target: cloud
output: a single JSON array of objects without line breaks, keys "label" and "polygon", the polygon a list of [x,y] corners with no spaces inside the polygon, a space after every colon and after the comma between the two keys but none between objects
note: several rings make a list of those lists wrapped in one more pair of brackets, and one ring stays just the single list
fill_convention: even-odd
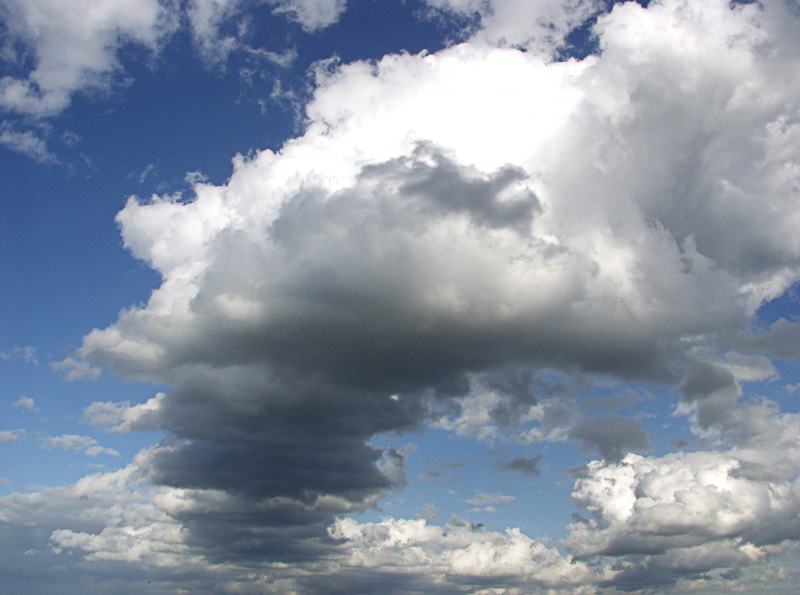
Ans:
[{"label": "cloud", "polygon": [[71,381],[80,379],[95,380],[100,377],[101,369],[92,365],[85,361],[74,358],[70,356],[59,362],[52,362],[51,367],[56,370],[66,371],[65,380]]},{"label": "cloud", "polygon": [[46,164],[51,163],[58,163],[58,159],[54,154],[50,152],[45,141],[41,138],[36,136],[32,131],[19,132],[11,129],[7,124],[0,128],[0,143],[13,151],[26,156],[40,163]]},{"label": "cloud", "polygon": [[18,429],[14,430],[0,430],[0,444],[10,444],[18,440],[25,435],[26,431],[23,429]]},{"label": "cloud", "polygon": [[[556,374],[583,382],[595,375],[677,385],[705,428],[719,423],[742,395],[729,365],[707,363],[698,353],[715,350],[715,337],[739,331],[761,302],[783,292],[798,277],[797,204],[791,198],[797,84],[776,74],[794,57],[761,51],[766,34],[781,48],[780,7],[736,6],[709,0],[690,12],[669,1],[648,9],[624,4],[596,22],[604,53],[583,61],[552,62],[535,53],[472,43],[428,55],[389,55],[375,64],[353,63],[319,75],[305,134],[273,152],[238,160],[226,186],[197,182],[193,201],[130,199],[117,218],[126,247],[164,277],[146,306],[125,310],[114,325],[88,333],[74,360],[91,369],[102,366],[121,376],[174,383],[175,388],[148,414],[147,425],[169,429],[167,438],[147,453],[147,475],[154,484],[193,490],[223,490],[245,500],[279,499],[298,513],[297,524],[315,526],[339,511],[364,508],[404,484],[402,455],[368,445],[375,434],[419,428],[433,414],[442,427],[491,441],[508,425],[540,421],[528,440],[574,438],[613,462],[650,444],[637,421],[621,417],[579,420],[566,399],[542,404],[526,387]],[[96,405],[93,413],[109,415],[124,425],[124,409]],[[215,524],[192,517],[193,531],[207,534]],[[458,417],[440,415],[455,406]]]},{"label": "cloud", "polygon": [[[443,527],[428,524],[425,520],[386,519],[381,522],[360,524],[348,518],[336,519],[305,552],[287,552],[284,546],[298,542],[297,535],[275,523],[275,549],[269,559],[248,547],[253,536],[251,523],[261,511],[224,493],[148,487],[142,480],[141,467],[134,463],[118,471],[88,476],[71,486],[46,489],[36,494],[15,494],[2,498],[5,526],[15,529],[4,536],[15,545],[8,550],[12,564],[4,575],[9,586],[22,586],[37,573],[62,585],[76,585],[77,575],[58,569],[68,552],[81,555],[80,565],[99,570],[80,579],[97,591],[115,585],[111,576],[134,582],[146,593],[173,586],[175,580],[200,592],[217,588],[233,591],[254,590],[267,593],[296,592],[397,592],[400,588],[436,593],[483,585],[488,578],[499,585],[534,588],[576,586],[593,579],[593,569],[560,553],[552,546],[530,539],[514,528],[502,533],[484,531],[457,521]],[[199,541],[188,542],[182,519],[210,508],[225,510],[229,517],[227,527],[232,528],[231,518],[241,518],[239,547],[242,556],[232,562],[209,561]],[[308,556],[314,548],[326,556],[310,563]],[[281,551],[293,564],[273,562]],[[146,572],[150,583],[141,584],[142,572]],[[30,525],[30,518],[38,519],[35,527]]]},{"label": "cloud", "polygon": [[[89,331],[76,353],[56,366],[94,377],[101,367],[125,378],[171,383],[171,391],[142,405],[95,402],[84,411],[85,421],[120,432],[160,428],[165,439],[139,455],[127,474],[153,489],[142,514],[164,519],[173,545],[153,545],[139,521],[49,527],[56,548],[82,550],[90,561],[126,556],[126,526],[145,544],[137,563],[165,565],[148,557],[154,550],[180,553],[179,566],[205,560],[221,582],[230,563],[273,573],[277,591],[332,584],[325,560],[336,560],[342,591],[370,592],[391,573],[411,590],[492,584],[523,590],[589,584],[633,585],[648,570],[668,583],[707,572],[765,562],[784,539],[797,540],[791,417],[740,408],[741,382],[773,374],[768,361],[729,352],[724,342],[742,332],[763,302],[780,295],[800,277],[796,191],[800,107],[795,28],[781,3],[737,5],[711,0],[691,4],[668,0],[645,9],[629,2],[596,19],[601,53],[582,61],[553,62],[552,56],[474,41],[431,54],[397,55],[318,70],[305,133],[277,150],[237,159],[229,182],[218,187],[196,179],[193,200],[131,198],[117,217],[125,247],[162,276],[147,305],[128,308],[110,327]],[[396,519],[360,524],[344,515],[375,506],[386,493],[405,487],[405,452],[372,445],[374,436],[422,429],[426,423],[491,442],[510,430],[526,441],[576,439],[606,459],[587,464],[573,497],[593,518],[574,524],[565,546],[577,557],[603,556],[621,564],[593,566],[511,529],[503,534]],[[698,429],[734,444],[733,449],[650,457],[626,453],[651,446],[638,421],[620,416],[582,419],[574,395],[608,379],[675,387]],[[88,449],[98,446],[85,436],[52,437],[53,447]],[[787,450],[768,449],[759,438],[777,426]],[[133,482],[104,474],[95,480],[123,493]],[[506,3],[485,18],[504,32]],[[502,496],[477,491],[474,504],[489,506]],[[571,18],[564,10],[549,20],[567,29]],[[507,29],[511,45],[530,43]],[[535,459],[516,464],[533,472]],[[553,377],[570,388],[554,390]]]},{"label": "cloud", "polygon": [[[44,118],[58,115],[70,105],[72,96],[78,92],[105,91],[122,80],[123,69],[118,52],[126,46],[134,45],[156,55],[187,20],[200,54],[210,63],[222,64],[234,49],[251,50],[261,57],[280,64],[293,54],[266,52],[250,47],[240,39],[247,31],[247,20],[241,9],[258,3],[247,0],[193,0],[187,4],[149,0],[130,2],[119,0],[80,0],[66,5],[48,0],[9,0],[4,7],[7,38],[2,58],[21,75],[8,75],[0,79],[0,109],[20,115]],[[265,0],[274,11],[297,23],[307,32],[313,32],[335,23],[346,7],[345,0]],[[57,162],[43,141],[30,131],[18,132],[4,128],[0,134],[0,142],[43,163]]]},{"label": "cloud", "polygon": [[738,348],[753,352],[757,352],[784,359],[792,359],[800,357],[800,322],[790,321],[784,318],[780,318],[767,329],[761,332],[738,335],[733,342]]},{"label": "cloud", "polygon": [[596,449],[603,458],[608,461],[620,461],[628,452],[647,451],[651,449],[651,445],[646,433],[642,429],[639,420],[618,416],[599,418],[586,418],[577,423],[569,432],[569,438],[581,441],[582,450],[591,450]]},{"label": "cloud", "polygon": [[135,431],[154,430],[159,428],[160,411],[165,397],[165,393],[157,393],[154,397],[142,404],[132,405],[128,402],[93,402],[83,411],[83,421],[93,426],[100,427],[108,427],[109,431],[122,434],[126,434]]},{"label": "cloud", "polygon": [[476,490],[475,495],[471,498],[465,500],[466,503],[478,506],[482,506],[490,504],[497,504],[497,503],[514,501],[516,498],[515,496],[505,495],[497,493],[495,494],[491,494]]},{"label": "cloud", "polygon": [[618,583],[632,589],[659,582],[672,585],[680,578],[709,572],[718,568],[742,568],[762,563],[786,550],[800,537],[800,525],[797,521],[800,499],[796,478],[800,461],[797,440],[798,414],[780,414],[772,402],[737,410],[738,423],[730,424],[722,433],[736,444],[731,449],[670,454],[660,457],[644,457],[632,454],[617,462],[592,461],[576,482],[572,497],[575,504],[590,511],[591,519],[571,525],[567,546],[579,558],[590,556],[612,556],[636,562],[624,569]]},{"label": "cloud", "polygon": [[457,525],[442,527],[428,525],[425,520],[407,520],[386,519],[380,523],[358,523],[351,519],[340,519],[330,530],[334,537],[345,540],[344,545],[347,556],[343,563],[345,569],[359,568],[361,576],[370,576],[364,571],[383,569],[382,578],[387,581],[386,573],[391,576],[392,587],[387,590],[379,585],[377,575],[372,592],[396,592],[400,590],[435,592],[451,592],[458,587],[474,589],[486,584],[487,578],[497,588],[545,589],[549,587],[566,588],[592,581],[594,572],[586,565],[561,554],[556,549],[529,538],[516,529],[509,529],[504,533],[484,532]]},{"label": "cloud", "polygon": [[35,404],[35,402],[33,398],[25,396],[21,396],[18,400],[13,403],[13,406],[24,409],[34,412],[38,412],[39,408]]},{"label": "cloud", "polygon": [[[68,6],[43,0],[11,0],[6,4],[7,34],[23,48],[30,49],[35,64],[26,78],[7,76],[0,79],[0,106],[6,110],[29,116],[52,116],[66,108],[73,93],[78,90],[104,88],[112,81],[119,66],[116,51],[125,44],[133,43],[156,51],[161,38],[174,28],[167,10],[156,0],[143,0],[135,3],[112,0],[73,2]],[[8,60],[22,66],[26,61],[25,53],[12,53]]]},{"label": "cloud", "polygon": [[194,42],[201,56],[208,64],[223,68],[231,52],[243,52],[250,56],[262,59],[282,67],[288,67],[296,57],[296,51],[290,48],[280,52],[268,51],[250,44],[254,35],[251,15],[249,9],[259,5],[266,4],[272,8],[273,13],[284,16],[288,20],[298,24],[307,33],[313,33],[336,23],[346,8],[346,0],[191,0],[186,7],[186,15]]},{"label": "cloud", "polygon": [[432,12],[431,16],[448,17],[457,17],[457,22],[465,22],[467,29],[466,34],[472,36],[473,41],[477,39],[493,44],[515,46],[549,55],[563,45],[568,33],[582,25],[592,17],[606,10],[606,3],[595,0],[572,0],[566,1],[546,0],[533,3],[522,0],[424,0]]},{"label": "cloud", "polygon": [[90,437],[78,435],[66,434],[59,436],[43,436],[42,440],[46,448],[53,449],[57,448],[62,450],[71,451],[81,451],[85,454],[91,457],[95,457],[100,454],[104,454],[112,456],[120,456],[119,452],[110,448],[99,446],[96,440]]},{"label": "cloud", "polygon": [[5,360],[12,360],[16,359],[20,360],[24,363],[38,365],[38,361],[35,347],[31,346],[16,346],[10,351],[0,351],[0,359]]},{"label": "cloud", "polygon": [[534,477],[539,477],[541,473],[539,466],[542,459],[542,454],[535,456],[530,456],[516,457],[509,461],[502,461],[497,463],[497,468],[504,472],[510,473],[515,472]]},{"label": "cloud", "polygon": [[305,31],[313,32],[331,25],[338,21],[341,15],[346,10],[346,0],[269,0],[271,4],[275,6],[274,11],[279,14],[286,14],[291,20],[300,24]]}]

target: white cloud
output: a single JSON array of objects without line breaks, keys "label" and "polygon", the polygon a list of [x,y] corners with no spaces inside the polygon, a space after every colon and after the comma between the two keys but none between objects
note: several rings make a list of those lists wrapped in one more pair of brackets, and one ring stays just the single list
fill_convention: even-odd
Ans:
[{"label": "white cloud", "polygon": [[11,150],[26,156],[40,163],[57,163],[58,159],[54,154],[50,152],[47,146],[46,141],[36,135],[33,131],[29,130],[22,132],[12,130],[9,126],[5,125],[0,128],[0,143]]},{"label": "white cloud", "polygon": [[380,568],[397,580],[405,575],[415,575],[422,583],[422,590],[440,587],[455,589],[455,585],[482,585],[489,576],[498,579],[492,583],[495,587],[545,588],[567,588],[587,584],[613,575],[608,568],[597,572],[550,547],[527,537],[517,529],[509,529],[504,533],[475,531],[468,528],[450,525],[446,527],[430,525],[423,519],[407,520],[386,518],[382,522],[360,524],[351,519],[339,519],[331,529],[331,536],[347,540],[344,545],[347,556],[342,564],[346,567]]},{"label": "white cloud", "polygon": [[[604,53],[581,62],[554,63],[535,53],[471,42],[428,55],[398,55],[320,70],[305,134],[280,149],[237,160],[230,180],[220,187],[198,181],[193,201],[131,198],[118,217],[125,246],[163,276],[146,306],[125,310],[114,325],[87,334],[75,360],[128,377],[176,383],[151,413],[169,436],[148,454],[148,477],[155,485],[226,491],[241,499],[283,499],[299,526],[332,523],[333,510],[361,510],[404,483],[402,453],[369,447],[374,434],[420,427],[434,411],[441,427],[490,441],[509,427],[526,441],[576,439],[609,459],[600,468],[636,475],[636,469],[613,466],[630,450],[647,451],[650,442],[638,422],[619,417],[582,420],[567,397],[514,389],[513,370],[523,370],[520,384],[547,392],[547,378],[555,374],[587,387],[597,377],[676,385],[702,433],[758,432],[732,414],[742,393],[736,378],[762,378],[771,368],[760,358],[719,355],[718,339],[739,332],[763,301],[780,294],[800,275],[799,209],[794,197],[800,82],[781,73],[797,67],[797,57],[779,50],[763,52],[766,37],[779,49],[791,43],[778,25],[780,9],[707,0],[685,11],[683,3],[668,1],[648,9],[623,4],[597,22]],[[126,429],[126,414],[141,421],[145,411],[103,403],[86,417]],[[222,545],[235,540],[210,512],[189,522],[191,529]],[[590,532],[599,551],[618,525]],[[596,504],[587,496],[587,507],[624,507],[626,499]],[[275,520],[266,512],[255,521],[274,528]],[[714,495],[711,487],[698,483],[702,497]]]},{"label": "white cloud", "polygon": [[290,19],[299,23],[307,32],[313,32],[331,25],[338,21],[341,15],[346,10],[346,0],[268,0],[270,4],[274,5],[276,13],[288,15]]},{"label": "white cloud", "polygon": [[35,404],[35,402],[33,398],[25,396],[21,396],[18,400],[13,403],[13,406],[24,409],[34,412],[38,412],[39,408]]},{"label": "white cloud", "polygon": [[91,457],[95,457],[100,454],[104,454],[112,456],[120,456],[119,452],[111,448],[99,446],[96,440],[91,437],[71,434],[65,434],[58,436],[43,436],[42,440],[46,447],[52,449],[58,449],[77,452],[81,451],[85,454]]},{"label": "white cloud", "polygon": [[81,379],[96,380],[100,375],[101,371],[99,367],[92,365],[85,361],[79,360],[70,356],[59,362],[52,362],[51,367],[56,370],[62,371],[66,371],[65,380],[70,381]]},{"label": "white cloud", "polygon": [[[25,75],[16,77],[9,75],[0,79],[0,110],[39,118],[57,115],[67,108],[76,92],[104,91],[123,78],[118,53],[127,44],[135,44],[157,54],[186,18],[199,51],[208,62],[222,65],[231,51],[244,49],[275,63],[286,64],[294,54],[290,51],[283,53],[266,52],[248,46],[242,39],[246,37],[248,21],[242,10],[256,3],[249,0],[193,0],[184,7],[178,2],[153,0],[80,0],[66,4],[57,0],[7,0],[4,13],[9,42],[4,45],[3,59],[19,69],[32,60],[33,65]],[[345,0],[264,0],[276,12],[297,23],[308,32],[313,32],[335,23],[346,8]],[[3,130],[0,134],[0,143],[42,162],[55,162],[56,158],[48,150],[44,142],[30,131]]]},{"label": "white cloud", "polygon": [[161,409],[165,397],[165,393],[157,393],[154,397],[141,404],[132,405],[128,402],[93,402],[83,411],[83,420],[93,426],[108,427],[109,431],[124,434],[134,431],[152,430],[159,428]]},{"label": "white cloud", "polygon": [[592,16],[605,10],[604,3],[597,0],[539,0],[535,2],[524,0],[425,0],[426,4],[440,13],[457,15],[468,20],[478,17],[478,22],[470,24],[478,30],[473,32],[472,41],[480,40],[495,45],[509,45],[523,48],[548,55],[564,43],[565,36]]},{"label": "white cloud", "polygon": [[10,444],[18,440],[23,437],[27,432],[23,429],[17,429],[13,430],[0,430],[0,444]]},{"label": "white cloud", "polygon": [[[174,29],[168,13],[156,0],[132,2],[121,0],[78,1],[67,4],[53,0],[10,0],[6,4],[8,34],[33,53],[35,66],[26,79],[7,76],[0,80],[0,105],[4,109],[26,115],[49,116],[60,112],[69,104],[71,95],[80,90],[106,87],[119,67],[116,51],[126,43],[135,43],[156,51],[160,38]],[[15,61],[23,62],[24,54],[13,56]]]}]

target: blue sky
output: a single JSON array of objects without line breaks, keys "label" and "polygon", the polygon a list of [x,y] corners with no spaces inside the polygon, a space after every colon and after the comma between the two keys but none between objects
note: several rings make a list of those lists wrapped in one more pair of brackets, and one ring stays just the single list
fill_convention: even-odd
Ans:
[{"label": "blue sky", "polygon": [[800,9],[790,0],[730,4],[720,0],[607,3],[596,0],[273,0],[103,1],[8,0],[0,11],[0,168],[3,208],[0,227],[0,528],[4,582],[18,592],[443,593],[794,592],[800,539],[800,333],[798,285],[800,269]]}]

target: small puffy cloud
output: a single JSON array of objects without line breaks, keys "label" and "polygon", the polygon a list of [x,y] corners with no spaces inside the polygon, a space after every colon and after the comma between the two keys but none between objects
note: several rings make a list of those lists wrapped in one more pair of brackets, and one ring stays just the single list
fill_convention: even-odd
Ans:
[{"label": "small puffy cloud", "polygon": [[34,412],[38,412],[39,408],[35,404],[35,402],[33,398],[25,396],[21,396],[18,400],[13,403],[13,406],[19,408]]},{"label": "small puffy cloud", "polygon": [[651,445],[646,433],[642,429],[640,421],[626,417],[618,416],[599,418],[586,418],[577,423],[569,432],[569,438],[580,441],[582,450],[597,450],[604,459],[612,462],[621,460],[627,453],[647,451],[651,449]]},{"label": "small puffy cloud", "polygon": [[23,429],[17,429],[13,430],[0,430],[0,444],[10,444],[17,441],[23,437],[27,432]]},{"label": "small puffy cloud", "polygon": [[93,402],[84,409],[83,416],[84,422],[97,427],[105,427],[112,432],[124,434],[134,431],[141,431],[159,429],[163,402],[166,395],[158,392],[154,397],[141,404],[132,405],[128,402]]},{"label": "small puffy cloud", "polygon": [[51,363],[51,367],[56,370],[65,372],[65,380],[70,381],[81,379],[96,380],[100,377],[101,369],[92,365],[86,361],[77,359],[70,356],[61,361]]}]

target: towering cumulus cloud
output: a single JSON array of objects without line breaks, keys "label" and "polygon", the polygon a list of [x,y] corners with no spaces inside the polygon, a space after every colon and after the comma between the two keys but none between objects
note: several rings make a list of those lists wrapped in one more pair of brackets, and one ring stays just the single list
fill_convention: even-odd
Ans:
[{"label": "towering cumulus cloud", "polygon": [[[82,567],[117,568],[146,565],[165,589],[171,577],[189,576],[189,584],[267,592],[538,592],[592,593],[597,590],[748,585],[741,568],[763,564],[800,544],[797,420],[768,401],[741,405],[742,382],[771,375],[770,355],[799,331],[786,319],[771,333],[750,328],[759,305],[783,294],[800,276],[800,19],[796,3],[663,0],[646,8],[629,1],[596,18],[597,55],[557,62],[535,25],[548,18],[558,39],[603,8],[582,2],[515,20],[525,2],[428,2],[436,11],[483,15],[473,39],[435,53],[388,55],[379,60],[318,69],[304,133],[277,150],[237,159],[227,185],[196,184],[190,200],[170,196],[132,197],[117,218],[125,246],[163,278],[146,305],[124,310],[113,325],[88,333],[71,363],[173,386],[143,406],[96,402],[85,417],[120,432],[159,428],[167,436],[120,472],[81,480],[96,483],[7,498],[7,522],[21,524],[24,510],[38,510],[54,556],[83,556]],[[543,405],[532,388],[552,375],[586,384],[604,379],[673,388],[709,450],[646,456],[652,446],[639,420],[616,416],[601,420],[570,413],[557,437],[546,438],[544,421],[527,440],[572,440],[603,457],[577,470],[573,500],[582,510],[560,547],[530,538],[519,530],[483,531],[453,518],[448,526],[401,518],[360,524],[347,514],[371,507],[406,484],[406,450],[376,447],[373,437],[421,429],[431,422],[475,437],[517,419],[542,422]],[[127,517],[102,516],[110,505],[134,501]],[[302,19],[311,3],[283,3],[277,5]],[[68,513],[88,493],[86,515]],[[67,502],[67,515],[56,516],[53,502]]]}]

